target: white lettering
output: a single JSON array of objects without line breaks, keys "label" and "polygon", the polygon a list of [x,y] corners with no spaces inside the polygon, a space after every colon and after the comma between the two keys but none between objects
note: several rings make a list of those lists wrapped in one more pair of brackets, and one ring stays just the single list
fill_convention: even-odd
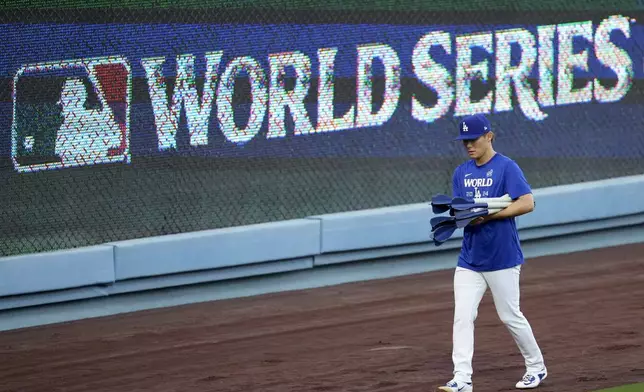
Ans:
[{"label": "white lettering", "polygon": [[595,50],[597,59],[603,64],[613,70],[617,77],[616,85],[612,88],[607,88],[602,85],[598,79],[594,81],[594,94],[597,101],[604,103],[618,101],[624,97],[632,86],[633,74],[632,60],[626,51],[618,47],[610,41],[610,35],[612,31],[617,30],[621,31],[626,38],[630,38],[630,27],[628,19],[622,16],[611,16],[600,23],[595,34]]},{"label": "white lettering", "polygon": [[217,70],[223,53],[220,51],[205,53],[206,70],[202,96],[200,100],[196,80],[195,60],[192,54],[185,54],[177,56],[177,75],[174,88],[174,94],[166,95],[166,81],[162,70],[165,59],[161,57],[157,57],[142,59],[142,64],[146,72],[149,92],[156,125],[159,151],[176,147],[176,136],[179,126],[182,107],[185,111],[191,145],[206,145],[208,141],[208,127],[213,104],[215,97],[215,88],[218,76]]},{"label": "white lettering", "polygon": [[[317,48],[319,79],[317,95],[317,116],[311,116],[305,102],[312,85],[312,58],[298,50],[268,54],[268,67],[265,71],[253,57],[235,57],[219,76],[223,51],[206,52],[202,61],[193,54],[179,54],[176,58],[176,78],[173,86],[168,85],[167,65],[165,57],[142,58],[141,62],[146,76],[159,150],[176,149],[179,126],[185,119],[191,146],[209,145],[208,133],[212,111],[217,108],[218,125],[226,139],[234,143],[247,143],[259,133],[263,124],[267,124],[266,138],[285,138],[287,115],[292,118],[294,136],[383,125],[390,120],[401,102],[401,65],[398,53],[389,44],[377,42],[357,45],[355,102],[342,103],[335,102],[337,48]],[[453,105],[454,118],[479,113],[513,111],[513,92],[524,117],[539,122],[548,117],[541,108],[596,101],[600,103],[616,102],[624,98],[634,85],[634,62],[624,42],[633,39],[630,24],[635,22],[624,15],[614,15],[601,20],[595,31],[592,20],[537,26],[535,32],[520,28],[466,34],[454,37],[444,30],[424,33],[412,49],[410,69],[425,92],[433,91],[436,103],[422,103],[420,92],[411,96],[411,105],[405,107],[413,119],[425,123],[433,123],[447,114]],[[34,64],[21,67],[15,76],[13,86],[14,118],[12,123],[11,154],[16,170],[27,171],[77,165],[92,165],[102,162],[130,162],[129,137],[131,74],[127,59],[114,56]],[[63,122],[55,140],[44,141],[34,134],[32,125],[20,121],[29,114],[16,115],[16,103],[23,92],[16,85],[25,72],[50,77],[59,70],[64,78],[60,105]],[[63,161],[23,165],[26,152],[32,158],[42,150],[44,144],[53,146]],[[233,106],[235,82],[248,77],[250,88],[250,102]],[[385,82],[382,103],[377,109],[374,82],[380,78]],[[493,180],[468,178],[464,185],[474,188],[491,186]],[[472,91],[472,85],[488,85],[492,75],[495,79],[494,86],[483,91],[480,99]],[[203,87],[198,81],[197,63],[205,63]],[[86,134],[89,123],[94,123],[98,130],[94,138]],[[88,109],[82,102],[92,103],[96,94],[99,99],[98,108]],[[531,77],[537,77],[538,91],[531,86]],[[241,119],[239,109],[248,114],[246,119]],[[103,145],[94,144],[95,139],[103,139]],[[291,89],[288,83],[291,74],[294,82]],[[46,160],[54,154],[48,149]],[[454,61],[454,69],[445,64]]]},{"label": "white lettering", "polygon": [[[388,121],[393,114],[397,107],[400,94],[400,61],[397,54],[390,46],[381,44],[358,45],[357,76],[357,113],[355,127],[368,127],[381,125]],[[383,62],[385,70],[385,90],[382,105],[378,112],[374,113],[372,109],[373,89],[373,83],[374,79],[373,70],[373,62],[377,59]]]},{"label": "white lettering", "polygon": [[203,93],[200,101],[197,89],[195,60],[192,55],[180,55],[177,59],[177,77],[175,83],[173,105],[177,105],[172,109],[176,116],[176,121],[173,125],[178,124],[182,105],[185,111],[188,130],[190,137],[190,144],[195,146],[208,144],[208,128],[213,102],[215,98],[215,90],[218,75],[217,71],[223,54],[221,51],[205,53],[206,71],[204,79]]},{"label": "white lettering", "polygon": [[474,65],[472,63],[472,48],[477,47],[483,48],[487,53],[492,53],[492,48],[493,40],[492,33],[486,32],[476,34],[460,36],[456,36],[456,49],[457,53],[456,66],[456,93],[455,116],[462,116],[480,113],[490,113],[492,106],[492,89],[487,93],[485,97],[478,102],[471,102],[471,81],[475,79],[479,79],[483,81],[487,81],[489,77],[489,60],[485,59]]},{"label": "white lettering", "polygon": [[[513,29],[496,33],[497,42],[496,47],[497,54],[496,73],[496,104],[495,108],[496,112],[508,111],[512,109],[512,101],[510,92],[512,83],[515,89],[520,108],[527,118],[536,121],[542,121],[548,116],[541,111],[532,88],[527,81],[536,61],[536,44],[534,36],[528,31],[524,29]],[[521,60],[517,66],[511,67],[511,43],[517,43],[521,50]]]},{"label": "white lettering", "polygon": [[335,118],[333,102],[335,82],[334,65],[337,52],[337,48],[326,48],[318,50],[320,80],[318,90],[318,107],[317,132],[321,132],[336,131],[350,129],[354,126],[355,116],[355,105],[350,105],[348,111],[340,118]]},{"label": "white lettering", "polygon": [[588,51],[585,49],[579,53],[575,53],[573,49],[573,41],[575,37],[581,37],[592,43],[593,39],[593,32],[592,21],[561,24],[558,25],[559,46],[558,61],[558,76],[557,105],[563,105],[576,103],[591,102],[593,93],[592,90],[592,83],[587,83],[585,87],[578,89],[573,89],[574,73],[574,69],[578,69],[586,72],[589,70],[588,61]]},{"label": "white lettering", "polygon": [[443,116],[447,113],[454,100],[453,78],[445,67],[435,62],[430,56],[429,51],[433,46],[441,46],[447,54],[451,56],[452,50],[450,35],[445,32],[430,32],[422,37],[414,48],[412,56],[412,64],[413,70],[423,84],[430,87],[437,92],[438,98],[436,105],[430,108],[425,107],[417,98],[414,94],[412,98],[411,112],[414,119],[430,123]]},{"label": "white lettering", "polygon": [[554,68],[555,59],[554,54],[554,38],[556,29],[556,25],[547,25],[537,27],[539,40],[538,59],[539,79],[538,97],[540,105],[546,107],[555,105],[553,88]]},{"label": "white lettering", "polygon": [[[266,78],[264,73],[259,63],[251,57],[237,57],[232,60],[226,68],[221,78],[217,95],[218,117],[222,131],[226,139],[234,143],[245,143],[251,140],[259,131],[266,113],[268,96]],[[250,81],[251,105],[250,105],[248,122],[245,127],[238,127],[235,122],[232,103],[235,80],[237,76],[246,74]]]},{"label": "white lettering", "polygon": [[465,187],[473,187],[477,188],[484,187],[489,187],[493,185],[493,179],[491,178],[466,178],[465,180],[464,178],[464,183]]},{"label": "white lettering", "polygon": [[[285,117],[286,108],[289,109],[294,122],[294,135],[309,134],[314,132],[304,101],[311,83],[311,60],[301,52],[287,52],[269,55],[270,76],[269,95],[269,120],[267,138],[282,137],[286,136]],[[285,85],[286,73],[286,67],[292,67],[295,72],[295,87],[288,92]]]},{"label": "white lettering", "polygon": [[177,115],[175,111],[175,105],[169,105],[166,93],[166,84],[162,69],[165,61],[165,57],[156,57],[152,58],[145,58],[141,60],[142,65],[145,70],[148,84],[148,89],[151,101],[157,133],[158,145],[158,150],[164,150],[172,148],[176,148],[176,133],[178,126],[176,122]]}]

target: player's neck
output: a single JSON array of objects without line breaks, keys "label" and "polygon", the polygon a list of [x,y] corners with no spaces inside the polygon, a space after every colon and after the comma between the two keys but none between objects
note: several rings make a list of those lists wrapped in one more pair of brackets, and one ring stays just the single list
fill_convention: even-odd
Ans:
[{"label": "player's neck", "polygon": [[477,166],[481,166],[485,164],[491,160],[494,156],[496,153],[493,148],[489,148],[484,155],[479,158],[475,160]]}]

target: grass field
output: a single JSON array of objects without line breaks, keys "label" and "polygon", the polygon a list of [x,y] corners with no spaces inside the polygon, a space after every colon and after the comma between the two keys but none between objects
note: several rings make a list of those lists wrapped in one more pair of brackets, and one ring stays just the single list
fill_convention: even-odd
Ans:
[{"label": "grass field", "polygon": [[603,389],[595,392],[640,392],[644,391],[644,383],[639,383],[637,384],[633,384],[617,387],[607,389]]}]

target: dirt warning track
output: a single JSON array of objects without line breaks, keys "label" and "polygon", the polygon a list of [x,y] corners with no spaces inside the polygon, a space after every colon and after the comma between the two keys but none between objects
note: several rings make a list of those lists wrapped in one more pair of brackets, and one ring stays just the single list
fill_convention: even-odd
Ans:
[{"label": "dirt warning track", "polygon": [[[252,392],[367,391],[428,392],[451,377],[451,332],[453,313],[452,270],[396,278],[147,311],[0,333],[0,391],[33,392],[126,392],[145,391],[164,392],[217,391]],[[522,270],[522,309],[530,321],[544,353],[550,375],[538,391],[587,391],[644,380],[644,244],[530,259]],[[498,318],[488,291],[482,302],[475,328],[474,391],[512,391],[524,371],[523,360],[511,337]]]}]

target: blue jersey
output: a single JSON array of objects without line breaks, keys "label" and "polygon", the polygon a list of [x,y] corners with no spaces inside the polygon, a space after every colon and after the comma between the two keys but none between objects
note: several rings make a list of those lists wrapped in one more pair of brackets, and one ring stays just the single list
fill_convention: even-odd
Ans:
[{"label": "blue jersey", "polygon": [[[515,218],[508,218],[489,221],[483,224],[465,227],[462,247],[458,262],[458,266],[476,271],[491,271],[510,268],[523,263],[524,259],[520,244]],[[453,196],[458,197],[475,198],[500,197],[508,193],[512,200],[531,192],[531,188],[519,166],[511,159],[497,152],[490,161],[481,166],[477,166],[474,160],[470,160],[457,167],[453,175]]]}]

